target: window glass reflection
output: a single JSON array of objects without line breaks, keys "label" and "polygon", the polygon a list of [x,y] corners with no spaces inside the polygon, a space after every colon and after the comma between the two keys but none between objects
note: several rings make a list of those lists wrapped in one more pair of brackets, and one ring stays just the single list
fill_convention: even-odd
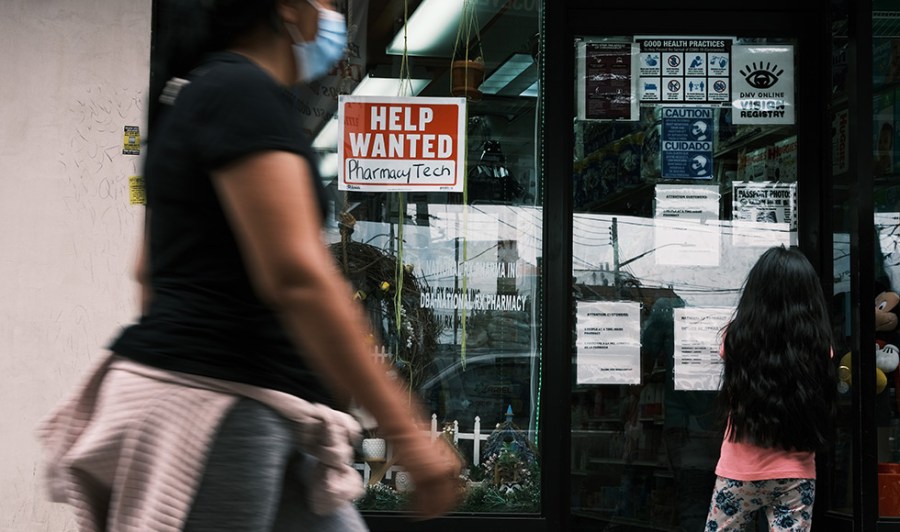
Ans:
[{"label": "window glass reflection", "polygon": [[[535,513],[541,510],[538,397],[540,393],[540,276],[542,216],[539,200],[540,178],[536,157],[540,124],[537,106],[540,87],[539,26],[541,0],[507,3],[488,0],[402,2],[396,1],[337,0],[336,7],[348,15],[349,41],[347,60],[323,79],[299,90],[297,100],[319,156],[319,171],[333,199],[333,214],[326,237],[337,265],[352,284],[354,296],[374,324],[373,355],[430,411],[432,436],[449,441],[466,463],[467,491],[459,511]],[[399,97],[410,107],[425,98],[461,98],[459,134],[454,170],[462,168],[459,191],[405,187],[363,191],[342,185],[339,101]],[[356,503],[361,509],[374,512],[406,510],[410,487],[401,465],[393,463],[390,446],[382,445],[376,425],[366,430],[366,448],[379,451],[374,457],[360,451],[356,466],[367,483],[367,494]],[[386,140],[384,151],[396,149]]]},{"label": "window glass reflection", "polygon": [[[588,530],[599,522],[638,529],[699,530],[705,527],[723,429],[714,403],[723,367],[718,352],[721,328],[732,315],[745,277],[762,252],[773,245],[797,245],[798,209],[797,135],[790,108],[795,102],[792,67],[798,59],[792,42],[784,40],[693,37],[590,36],[576,39],[576,99],[573,164],[573,287],[576,297],[572,394],[572,508],[578,526]],[[730,102],[746,99],[748,91],[727,95],[729,84],[754,83],[771,87],[779,76],[791,78],[778,109],[732,106]],[[731,62],[747,60],[748,45],[778,58],[778,70],[736,72]]]}]

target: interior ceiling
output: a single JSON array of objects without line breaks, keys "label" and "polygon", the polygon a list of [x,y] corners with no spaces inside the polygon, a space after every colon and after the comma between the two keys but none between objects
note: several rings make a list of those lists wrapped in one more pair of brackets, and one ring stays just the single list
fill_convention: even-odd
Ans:
[{"label": "interior ceiling", "polygon": [[[485,79],[514,53],[522,53],[534,56],[537,44],[539,0],[476,0],[479,13],[488,15],[479,19],[481,40],[485,63]],[[397,76],[402,56],[385,53],[396,33],[403,31],[404,4],[408,2],[407,11],[410,17],[423,0],[369,0],[367,61],[368,71],[376,69],[386,70]],[[432,81],[420,95],[425,96],[449,96],[449,75],[451,58],[449,54],[437,57],[409,56],[409,64],[415,78],[417,72],[424,72]],[[481,103],[475,106],[476,113],[504,115],[510,121],[523,112],[534,108],[533,99],[515,96],[485,95]],[[453,41],[444,47],[452,52]]]}]

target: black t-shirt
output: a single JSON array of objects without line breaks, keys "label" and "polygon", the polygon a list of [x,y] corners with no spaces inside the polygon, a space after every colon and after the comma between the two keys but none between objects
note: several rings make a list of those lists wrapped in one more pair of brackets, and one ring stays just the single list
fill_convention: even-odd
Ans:
[{"label": "black t-shirt", "polygon": [[[149,309],[137,323],[124,329],[111,345],[112,351],[138,362],[165,369],[235,381],[287,392],[308,400],[332,404],[331,397],[307,365],[272,310],[260,300],[254,290],[234,236],[211,181],[211,172],[248,154],[269,150],[295,152],[312,162],[313,176],[323,219],[328,208],[323,187],[315,172],[314,153],[300,126],[300,118],[291,93],[253,63],[237,53],[215,53],[193,72],[189,83],[180,91],[173,107],[165,109],[148,147],[144,173],[149,217],[149,259],[153,295]],[[266,186],[262,177],[258,186]]]}]

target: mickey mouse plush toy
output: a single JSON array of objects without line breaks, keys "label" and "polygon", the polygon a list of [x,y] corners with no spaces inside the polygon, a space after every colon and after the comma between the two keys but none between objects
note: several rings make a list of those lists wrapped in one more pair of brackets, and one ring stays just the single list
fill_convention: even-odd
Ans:
[{"label": "mickey mouse plush toy", "polygon": [[[884,291],[875,298],[876,348],[876,390],[879,394],[887,387],[887,375],[897,369],[900,362],[900,332],[900,295],[891,291]],[[842,391],[848,391],[851,383],[851,353],[847,352],[841,359],[839,371],[840,381],[839,386]],[[900,371],[894,375],[896,388],[900,389]]]},{"label": "mickey mouse plush toy", "polygon": [[898,318],[900,300],[900,296],[896,292],[886,291],[879,294],[875,300],[875,313],[876,331],[885,332],[892,332],[896,335],[896,331],[900,322]]},{"label": "mickey mouse plush toy", "polygon": [[[900,327],[900,295],[892,291],[886,291],[879,294],[875,300],[876,350],[876,365],[878,369],[887,374],[897,369],[900,359],[900,335],[898,331]],[[895,386],[900,386],[900,371],[895,376]]]}]

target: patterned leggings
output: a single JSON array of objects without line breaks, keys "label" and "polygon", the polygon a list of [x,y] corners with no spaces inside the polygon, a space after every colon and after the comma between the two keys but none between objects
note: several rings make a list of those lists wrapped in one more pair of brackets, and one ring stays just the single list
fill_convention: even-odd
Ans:
[{"label": "patterned leggings", "polygon": [[777,479],[758,481],[738,481],[718,476],[715,485],[707,519],[706,532],[740,531],[748,530],[760,511],[765,511],[771,531],[807,532],[811,529],[812,519],[812,510],[815,494],[815,479]]}]

